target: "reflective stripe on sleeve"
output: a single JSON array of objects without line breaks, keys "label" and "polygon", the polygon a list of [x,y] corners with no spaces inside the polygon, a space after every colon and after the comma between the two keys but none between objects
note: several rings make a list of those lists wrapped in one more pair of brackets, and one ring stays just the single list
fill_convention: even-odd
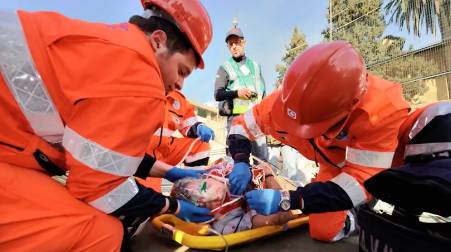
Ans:
[{"label": "reflective stripe on sleeve", "polygon": [[405,157],[423,154],[434,153],[442,152],[447,150],[451,150],[451,142],[440,142],[438,143],[434,143],[414,144],[408,144],[406,147],[405,153]]},{"label": "reflective stripe on sleeve", "polygon": [[409,134],[409,138],[411,139],[415,136],[431,121],[436,117],[438,116],[445,115],[451,113],[451,103],[447,101],[443,101],[432,105],[426,108],[417,119],[412,127],[412,128]]},{"label": "reflective stripe on sleeve", "polygon": [[19,18],[15,12],[0,11],[0,67],[1,73],[5,82],[15,99],[19,107],[36,135],[40,136],[50,143],[57,143],[61,142],[64,130],[64,126],[59,114],[35,65],[28,47]]},{"label": "reflective stripe on sleeve", "polygon": [[242,125],[236,124],[238,125],[233,125],[230,130],[229,133],[229,135],[234,134],[238,134],[243,136],[247,138],[248,139],[249,139],[249,135],[246,132]]},{"label": "reflective stripe on sleeve", "polygon": [[113,151],[85,138],[81,136],[73,130],[66,126],[63,138],[63,146],[75,159],[87,166],[95,170],[119,176],[132,176],[136,171],[143,158],[141,157],[134,157]]},{"label": "reflective stripe on sleeve", "polygon": [[350,147],[346,147],[346,160],[354,164],[368,167],[381,168],[387,169],[391,167],[393,158],[394,156],[394,152],[384,152],[364,150],[356,149]]},{"label": "reflective stripe on sleeve", "polygon": [[171,137],[173,134],[175,132],[167,128],[163,128],[163,129],[162,131],[160,127],[159,129],[156,130],[153,135],[159,137],[160,135],[166,137]]},{"label": "reflective stripe on sleeve", "polygon": [[198,121],[197,117],[193,116],[194,117],[190,117],[186,119],[182,122],[182,128],[184,128],[189,127],[193,125],[197,122],[198,122]]},{"label": "reflective stripe on sleeve", "polygon": [[342,188],[347,194],[351,200],[353,204],[354,208],[355,207],[366,201],[366,196],[364,191],[362,187],[356,179],[350,175],[344,172],[343,172],[338,175],[329,181],[333,182]]},{"label": "reflective stripe on sleeve", "polygon": [[93,201],[89,202],[90,205],[99,210],[107,214],[109,214],[115,211],[124,205],[129,201],[137,194],[139,190],[134,178],[129,176],[125,181],[115,188],[106,194],[97,199]]},{"label": "reflective stripe on sleeve", "polygon": [[253,109],[248,109],[244,114],[244,120],[246,124],[246,125],[250,132],[254,137],[255,138],[257,138],[264,135],[263,133],[257,124],[253,113]]}]

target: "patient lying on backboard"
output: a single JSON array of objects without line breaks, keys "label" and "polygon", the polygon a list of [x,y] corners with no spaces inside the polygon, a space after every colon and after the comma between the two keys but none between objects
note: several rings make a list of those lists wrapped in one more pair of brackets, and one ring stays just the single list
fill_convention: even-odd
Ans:
[{"label": "patient lying on backboard", "polygon": [[[301,214],[292,211],[284,212],[280,212],[267,216],[258,214],[253,210],[248,209],[243,197],[231,195],[229,191],[227,176],[232,166],[226,161],[221,159],[211,166],[208,170],[208,172],[198,179],[192,178],[187,178],[180,180],[175,183],[171,194],[179,199],[188,200],[199,206],[206,207],[212,210],[211,214],[215,216],[213,221],[209,223],[211,228],[222,234],[229,234],[268,225],[282,225],[295,218]],[[271,167],[265,165],[253,166],[253,177],[248,189],[261,189],[265,188],[281,190],[293,190],[294,186],[288,181],[282,178],[274,176]]]}]

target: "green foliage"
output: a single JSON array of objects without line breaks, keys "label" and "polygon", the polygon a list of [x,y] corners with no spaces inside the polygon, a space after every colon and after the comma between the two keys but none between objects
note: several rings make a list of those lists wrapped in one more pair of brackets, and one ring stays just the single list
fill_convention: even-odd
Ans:
[{"label": "green foliage", "polygon": [[400,55],[404,46],[405,42],[405,38],[389,35],[383,39],[380,48],[380,52],[378,52],[382,54],[387,58],[391,58]]},{"label": "green foliage", "polygon": [[[413,54],[406,54],[402,52],[405,42],[404,38],[392,36],[390,35],[383,37],[383,33],[386,27],[381,8],[383,1],[379,0],[370,1],[368,0],[334,0],[332,6],[333,35],[333,40],[345,40],[350,42],[361,54],[367,64],[369,72],[381,76],[386,79],[398,82],[405,82],[433,74],[438,72],[439,68],[436,62]],[[421,95],[427,91],[428,87],[421,81],[414,82],[403,84],[403,91],[406,99],[413,102]],[[323,34],[325,40],[329,40],[329,31],[324,29]]]},{"label": "green foliage", "polygon": [[388,15],[391,14],[389,21],[397,23],[402,28],[406,28],[409,33],[413,31],[414,35],[421,37],[421,27],[423,24],[426,29],[426,34],[430,32],[435,35],[436,33],[437,22],[443,39],[450,38],[451,32],[451,11],[450,0],[424,0],[420,1],[416,0],[388,0],[385,10]]},{"label": "green foliage", "polygon": [[[387,4],[385,8],[387,14],[391,13],[390,22],[395,22],[402,28],[406,28],[409,33],[413,30],[414,35],[421,37],[421,26],[426,27],[426,33],[432,32],[435,36],[437,23],[440,31],[442,42],[451,39],[451,0],[388,0]],[[445,57],[444,66],[447,70],[451,68],[451,57]],[[451,98],[451,75],[447,75],[448,89],[448,97]]]},{"label": "green foliage", "polygon": [[282,63],[276,65],[275,69],[278,75],[277,79],[275,84],[276,88],[281,85],[284,76],[288,68],[294,60],[298,54],[302,52],[308,47],[307,43],[305,39],[305,35],[296,27],[295,27],[289,44],[285,46],[286,50],[285,54],[282,58]]},{"label": "green foliage", "polygon": [[[335,0],[332,5],[333,27],[333,40],[344,40],[350,42],[361,54],[367,63],[377,61],[381,59],[381,44],[383,37],[383,33],[385,29],[385,25],[384,18],[380,10],[382,4],[382,0],[366,1],[368,0]],[[323,34],[325,40],[329,40],[329,31],[324,29]]]}]

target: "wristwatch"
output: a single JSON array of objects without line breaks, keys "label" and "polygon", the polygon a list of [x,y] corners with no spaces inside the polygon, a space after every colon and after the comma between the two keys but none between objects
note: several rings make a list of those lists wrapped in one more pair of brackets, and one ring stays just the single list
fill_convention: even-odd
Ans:
[{"label": "wristwatch", "polygon": [[281,210],[286,211],[290,210],[291,204],[290,199],[290,195],[288,191],[280,191],[281,193],[281,200],[279,204],[279,206]]}]

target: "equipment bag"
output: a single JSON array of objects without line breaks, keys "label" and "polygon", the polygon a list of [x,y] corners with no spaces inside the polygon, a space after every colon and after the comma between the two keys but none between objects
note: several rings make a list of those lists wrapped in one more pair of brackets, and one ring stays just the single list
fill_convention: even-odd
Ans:
[{"label": "equipment bag", "polygon": [[451,223],[425,223],[419,222],[417,216],[405,215],[399,213],[391,215],[385,214],[380,214],[373,211],[369,205],[365,204],[358,210],[358,222],[360,226],[359,251],[384,252],[411,251],[425,251],[429,252],[442,251],[451,251]]}]

